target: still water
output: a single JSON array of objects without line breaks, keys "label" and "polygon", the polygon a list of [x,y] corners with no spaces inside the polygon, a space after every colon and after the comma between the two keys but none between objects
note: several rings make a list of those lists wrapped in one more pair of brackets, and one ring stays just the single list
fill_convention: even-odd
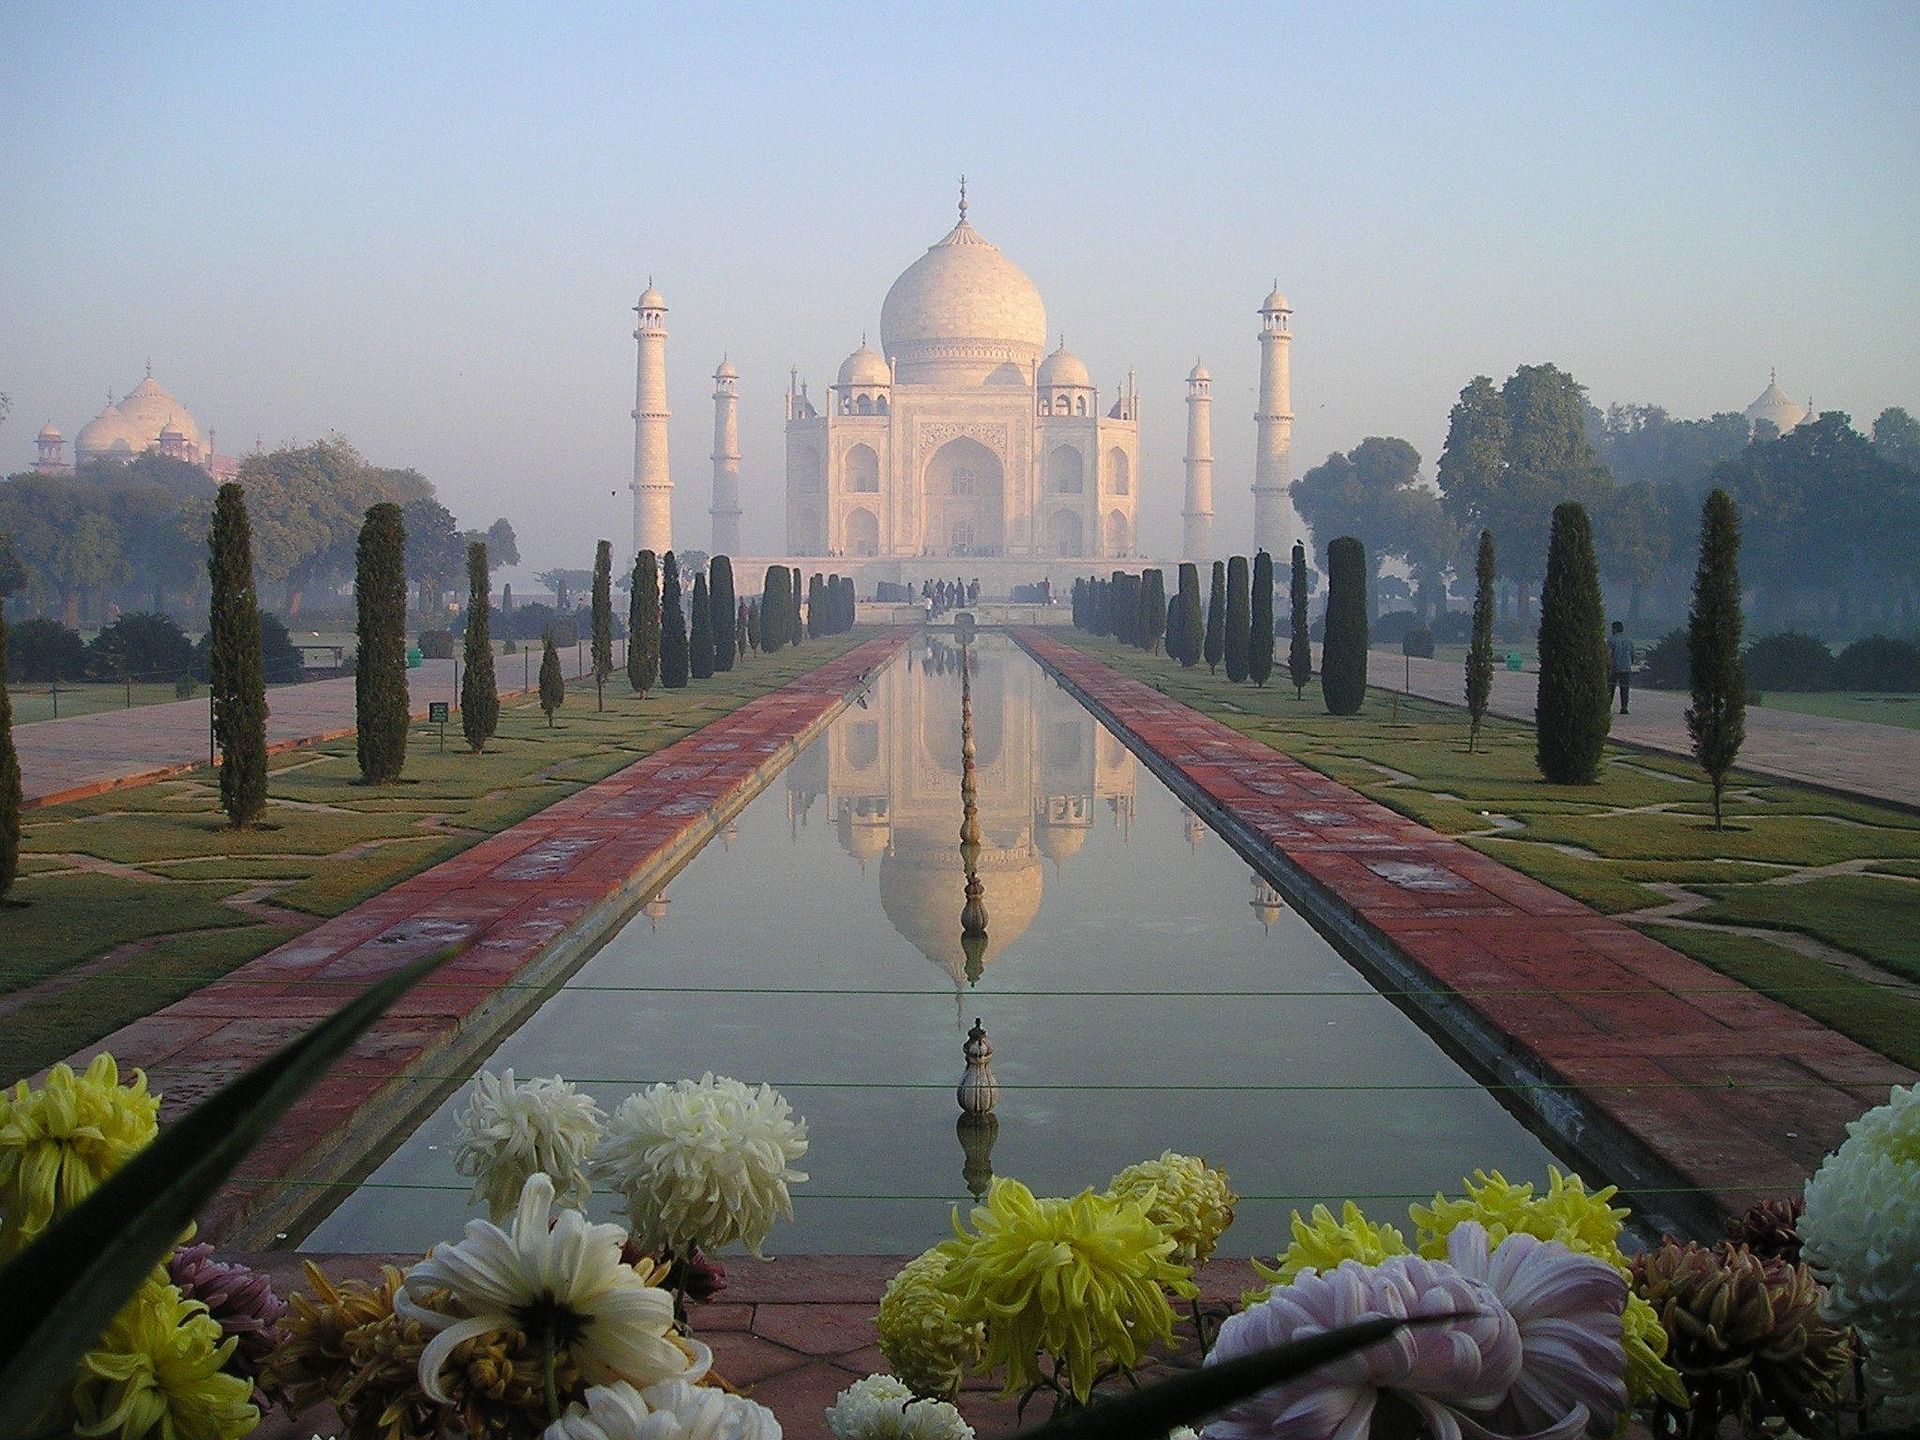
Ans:
[{"label": "still water", "polygon": [[[607,1111],[640,1085],[710,1071],[780,1087],[811,1128],[794,1223],[776,1227],[769,1252],[913,1252],[945,1236],[950,1210],[992,1171],[1019,1178],[1041,1193],[1073,1193],[1168,1147],[1226,1166],[1244,1199],[1222,1253],[1271,1253],[1284,1239],[1289,1208],[1351,1195],[1383,1216],[1481,1166],[1542,1177],[1550,1152],[1258,878],[1112,735],[1004,636],[983,635],[970,649],[987,944],[974,982],[961,944],[961,678],[958,646],[937,636],[919,639],[802,755],[494,1053],[488,1066],[581,1081]],[[456,1093],[304,1242],[316,1250],[413,1251],[454,1235],[472,1210],[451,1159]],[[962,1146],[955,1095],[966,1029],[977,1016],[990,1033],[1001,1094],[990,1152]]]}]

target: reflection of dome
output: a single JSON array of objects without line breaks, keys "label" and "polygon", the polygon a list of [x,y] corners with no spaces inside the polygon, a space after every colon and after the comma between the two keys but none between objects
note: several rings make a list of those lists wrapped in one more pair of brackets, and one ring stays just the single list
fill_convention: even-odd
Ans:
[{"label": "reflection of dome", "polygon": [[903,382],[923,378],[911,372],[924,366],[924,379],[982,382],[1002,365],[1031,366],[1041,355],[1046,334],[1045,305],[1029,277],[967,223],[963,212],[958,224],[897,278],[884,300],[882,311],[882,348],[899,362]]},{"label": "reflection of dome", "polygon": [[1035,830],[1035,842],[1037,847],[1047,858],[1060,862],[1077,854],[1085,844],[1087,832],[1085,824],[1053,824],[1037,820]]},{"label": "reflection of dome", "polygon": [[[897,844],[880,862],[878,888],[883,910],[896,930],[957,982],[965,978],[966,958],[961,946],[960,910],[964,902],[965,875],[957,845],[929,840],[923,849],[908,850]],[[1044,887],[1043,871],[1036,855],[1024,849],[983,851],[978,866],[989,916],[988,941],[982,964],[991,964],[1007,947],[1023,935],[1039,911]]]},{"label": "reflection of dome", "polygon": [[857,814],[851,805],[841,808],[837,822],[837,836],[843,848],[863,865],[881,855],[890,844],[890,822],[886,814]]},{"label": "reflection of dome", "polygon": [[1084,363],[1076,356],[1066,350],[1063,338],[1059,347],[1042,361],[1036,376],[1037,387],[1041,389],[1068,388],[1093,388],[1090,374]]},{"label": "reflection of dome", "polygon": [[863,342],[862,346],[844,361],[838,373],[837,384],[842,387],[890,386],[891,377],[885,360]]}]

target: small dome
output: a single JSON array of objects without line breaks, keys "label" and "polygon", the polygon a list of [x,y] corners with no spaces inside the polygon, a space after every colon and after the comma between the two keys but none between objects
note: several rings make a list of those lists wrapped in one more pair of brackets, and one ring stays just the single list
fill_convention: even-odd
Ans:
[{"label": "small dome", "polygon": [[39,433],[37,438],[41,441],[46,441],[50,442],[61,441],[63,436],[50,420]]},{"label": "small dome", "polygon": [[76,454],[83,460],[118,453],[129,457],[145,448],[146,441],[134,429],[116,406],[110,405],[82,428],[75,439]]},{"label": "small dome", "polygon": [[1210,374],[1197,360],[1188,377],[1189,382],[1210,381]]},{"label": "small dome", "polygon": [[637,308],[641,310],[666,310],[666,304],[662,295],[651,283],[639,299]]},{"label": "small dome", "polygon": [[841,387],[885,387],[891,384],[891,375],[885,359],[864,343],[848,357],[839,369],[837,383]]},{"label": "small dome", "polygon": [[1040,363],[1036,378],[1037,387],[1043,389],[1066,388],[1093,388],[1088,369],[1078,357],[1067,351],[1062,340],[1060,346]]},{"label": "small dome", "polygon": [[1286,296],[1276,286],[1266,298],[1261,308],[1262,313],[1277,311],[1290,312],[1290,306]]},{"label": "small dome", "polygon": [[717,380],[738,378],[738,372],[727,359],[723,358],[713,377]]}]

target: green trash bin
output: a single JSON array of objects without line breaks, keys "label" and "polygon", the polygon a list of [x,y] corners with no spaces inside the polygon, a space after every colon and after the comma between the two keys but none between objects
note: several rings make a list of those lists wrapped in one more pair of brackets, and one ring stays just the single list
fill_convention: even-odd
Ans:
[{"label": "green trash bin", "polygon": [[422,653],[418,646],[408,648],[406,655],[406,668],[411,669],[420,667],[422,663]]},{"label": "green trash bin", "polygon": [[1506,669],[1511,672],[1520,672],[1523,668],[1523,658],[1519,652],[1508,652],[1506,656]]}]

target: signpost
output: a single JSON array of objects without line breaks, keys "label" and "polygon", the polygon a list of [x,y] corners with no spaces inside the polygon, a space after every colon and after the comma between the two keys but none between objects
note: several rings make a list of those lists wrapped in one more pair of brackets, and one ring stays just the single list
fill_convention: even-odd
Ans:
[{"label": "signpost", "polygon": [[449,718],[450,704],[444,701],[436,701],[429,704],[429,723],[439,726],[439,751],[444,754],[445,742],[445,728]]}]

